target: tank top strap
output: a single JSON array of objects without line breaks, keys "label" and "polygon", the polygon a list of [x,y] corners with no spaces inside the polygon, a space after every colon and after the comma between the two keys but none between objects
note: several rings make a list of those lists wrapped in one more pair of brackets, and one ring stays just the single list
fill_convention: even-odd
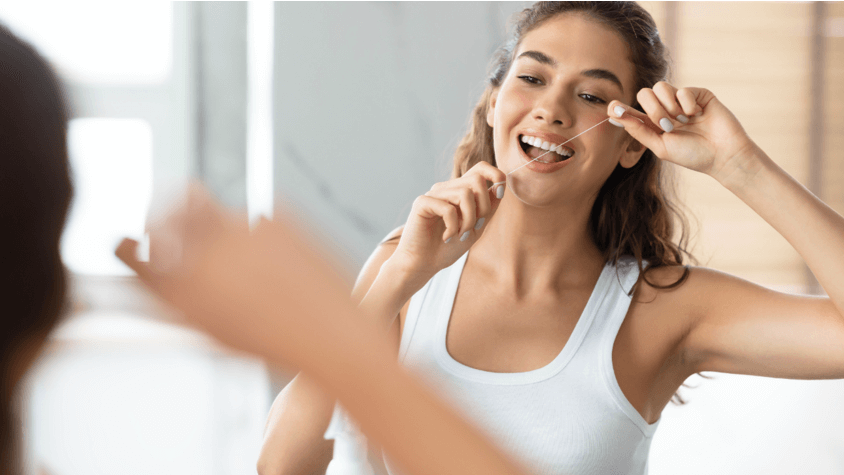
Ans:
[{"label": "tank top strap", "polygon": [[606,278],[606,290],[603,295],[593,323],[584,343],[591,351],[601,351],[597,348],[602,345],[605,339],[610,338],[614,339],[627,311],[631,300],[628,293],[638,276],[638,270],[634,260],[631,266],[629,261],[625,260],[620,262],[615,266],[608,264],[604,271],[608,274]]}]

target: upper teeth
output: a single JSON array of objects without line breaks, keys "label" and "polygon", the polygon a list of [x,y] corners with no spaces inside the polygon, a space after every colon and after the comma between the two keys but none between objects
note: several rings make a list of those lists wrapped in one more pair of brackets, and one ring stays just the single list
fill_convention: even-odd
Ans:
[{"label": "upper teeth", "polygon": [[552,144],[537,137],[522,135],[521,141],[535,147],[554,152],[562,156],[567,158],[573,156],[573,151],[566,148],[562,145],[558,145]]}]

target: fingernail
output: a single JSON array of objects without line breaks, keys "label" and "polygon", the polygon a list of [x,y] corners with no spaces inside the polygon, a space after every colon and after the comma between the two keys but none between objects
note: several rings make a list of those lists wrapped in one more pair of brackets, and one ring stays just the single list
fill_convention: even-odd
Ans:
[{"label": "fingernail", "polygon": [[688,123],[689,119],[688,117],[682,114],[681,114],[676,117],[676,118],[678,121],[684,124]]},{"label": "fingernail", "polygon": [[673,125],[670,120],[666,118],[661,118],[663,119],[660,119],[659,123],[662,129],[666,132],[671,132],[673,129]]},{"label": "fingernail", "polygon": [[452,238],[453,237],[450,237],[444,241],[446,244],[450,242]]},{"label": "fingernail", "polygon": [[622,128],[625,126],[611,118],[610,119],[609,117],[608,122],[615,126]]},{"label": "fingernail", "polygon": [[474,227],[475,230],[478,230],[483,226],[485,219],[486,218],[482,217],[478,219]]},{"label": "fingernail", "polygon": [[469,236],[470,235],[470,231],[467,231],[461,236],[460,241],[462,242],[466,240]]},{"label": "fingernail", "polygon": [[499,186],[496,191],[496,195],[497,199],[502,199],[504,195],[504,186],[503,184]]},{"label": "fingernail", "polygon": [[615,106],[614,111],[617,117],[622,117],[625,112],[625,108],[621,106]]}]

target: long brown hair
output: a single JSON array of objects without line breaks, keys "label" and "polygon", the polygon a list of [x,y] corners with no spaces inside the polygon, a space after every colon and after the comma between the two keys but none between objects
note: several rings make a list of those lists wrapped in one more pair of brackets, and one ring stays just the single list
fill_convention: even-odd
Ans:
[{"label": "long brown hair", "polygon": [[[642,280],[657,288],[673,288],[685,281],[690,273],[687,267],[676,282],[663,286],[649,280],[650,271],[660,267],[684,265],[684,258],[693,259],[687,251],[688,238],[686,218],[670,198],[674,188],[672,176],[652,151],[646,150],[637,164],[630,168],[616,167],[600,190],[591,212],[589,225],[593,239],[607,261],[616,264],[622,256],[635,257]],[[514,17],[515,26],[512,38],[495,53],[486,82],[486,87],[471,116],[469,129],[455,151],[452,178],[460,177],[481,160],[496,166],[493,142],[493,130],[486,121],[490,96],[503,83],[513,61],[513,57],[524,35],[555,16],[563,14],[582,14],[615,30],[628,45],[630,60],[635,69],[635,91],[651,86],[667,77],[669,68],[666,49],[660,38],[654,21],[646,10],[634,2],[537,2]],[[632,104],[637,110],[642,110],[638,104]],[[680,238],[675,242],[675,231]]]},{"label": "long brown hair", "polygon": [[20,474],[20,418],[14,407],[17,390],[13,380],[31,364],[23,355],[30,356],[25,350],[39,349],[59,319],[65,304],[66,278],[59,251],[59,243],[72,195],[66,143],[67,112],[61,86],[51,68],[32,47],[18,39],[4,26],[0,25],[0,149],[0,260],[0,301],[3,307],[0,317],[0,475]]}]

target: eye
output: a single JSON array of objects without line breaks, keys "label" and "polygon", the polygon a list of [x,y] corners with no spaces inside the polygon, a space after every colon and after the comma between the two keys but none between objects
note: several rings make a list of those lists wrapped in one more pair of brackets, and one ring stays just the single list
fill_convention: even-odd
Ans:
[{"label": "eye", "polygon": [[534,77],[525,75],[526,76],[518,76],[519,79],[521,79],[526,82],[537,85],[541,83],[542,82],[538,79]]},{"label": "eye", "polygon": [[607,102],[599,97],[589,94],[581,94],[580,97],[581,97],[585,100],[591,103],[600,104],[604,104]]}]

